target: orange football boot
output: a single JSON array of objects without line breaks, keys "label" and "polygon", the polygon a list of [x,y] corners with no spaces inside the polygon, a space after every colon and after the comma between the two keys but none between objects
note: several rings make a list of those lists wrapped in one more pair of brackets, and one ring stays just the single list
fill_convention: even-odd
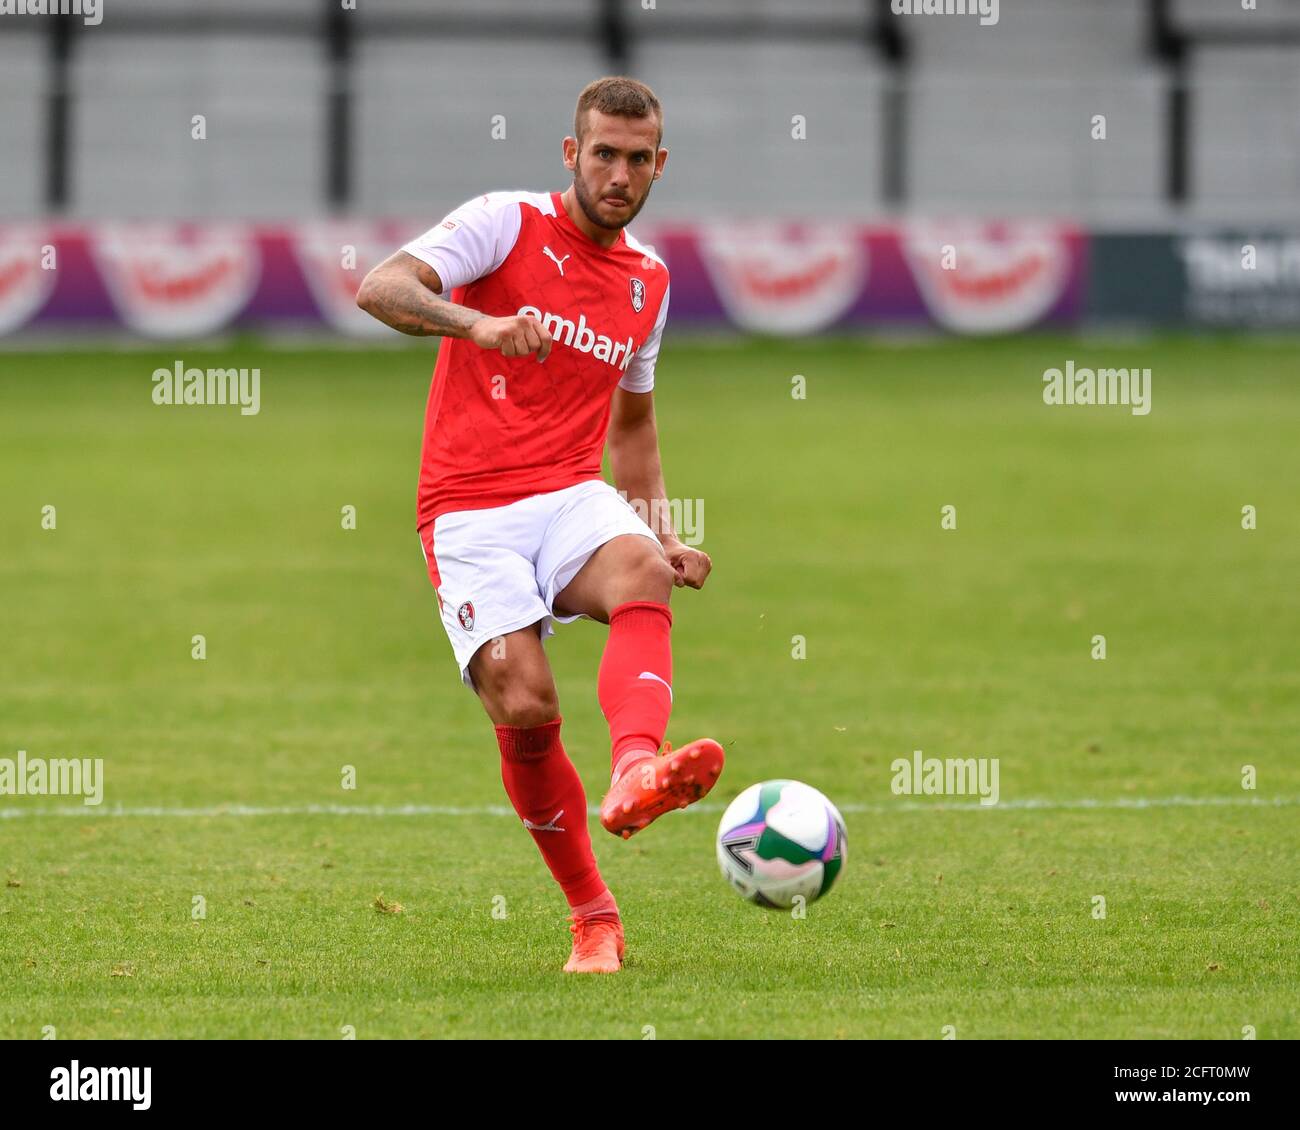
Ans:
[{"label": "orange football boot", "polygon": [[571,954],[564,968],[565,973],[615,973],[620,970],[625,949],[623,927],[620,920],[604,918],[593,918],[571,915],[572,923],[570,929],[574,936]]},{"label": "orange football boot", "polygon": [[634,762],[611,788],[601,804],[600,822],[607,831],[626,839],[668,811],[684,808],[704,797],[717,781],[723,768],[725,756],[722,746],[712,739],[701,738],[675,751],[667,741],[662,754]]}]

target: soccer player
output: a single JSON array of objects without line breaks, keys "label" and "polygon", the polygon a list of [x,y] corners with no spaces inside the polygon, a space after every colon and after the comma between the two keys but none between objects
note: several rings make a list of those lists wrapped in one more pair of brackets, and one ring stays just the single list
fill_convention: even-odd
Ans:
[{"label": "soccer player", "polygon": [[[427,409],[418,497],[418,529],[442,618],[465,684],[476,692],[495,727],[505,790],[571,907],[573,942],[565,972],[618,972],[623,961],[624,935],[616,901],[602,879],[590,846],[585,790],[563,747],[557,690],[542,646],[554,625],[586,617],[610,626],[597,678],[597,695],[611,734],[611,786],[599,810],[603,828],[626,839],[664,813],[703,798],[723,770],[724,749],[707,737],[675,750],[663,741],[672,704],[670,596],[674,587],[702,588],[712,566],[707,554],[678,540],[667,504],[653,403],[654,370],[668,305],[669,275],[663,260],[626,231],[665,168],[662,107],[650,88],[628,77],[606,77],[588,85],[578,98],[573,135],[563,141],[563,160],[574,181],[562,192],[494,192],[467,202],[370,272],[358,292],[357,305],[402,333],[442,337]],[[602,451],[607,443],[616,490],[601,477]],[[643,502],[648,525],[626,499]]]}]

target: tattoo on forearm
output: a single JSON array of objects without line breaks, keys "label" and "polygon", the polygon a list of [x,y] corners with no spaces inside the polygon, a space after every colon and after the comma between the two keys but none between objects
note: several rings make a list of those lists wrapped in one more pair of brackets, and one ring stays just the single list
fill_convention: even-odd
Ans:
[{"label": "tattoo on forearm", "polygon": [[440,336],[465,337],[474,323],[483,317],[481,313],[440,298],[410,275],[380,275],[369,284],[370,298],[366,307],[375,317],[402,333],[414,336]]}]

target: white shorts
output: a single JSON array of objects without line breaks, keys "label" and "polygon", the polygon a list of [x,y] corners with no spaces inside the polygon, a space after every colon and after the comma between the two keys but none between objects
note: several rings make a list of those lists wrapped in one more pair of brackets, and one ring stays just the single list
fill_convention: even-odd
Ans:
[{"label": "white shorts", "polygon": [[639,534],[659,545],[659,540],[627,501],[604,480],[590,480],[553,492],[535,495],[504,506],[444,513],[420,530],[420,541],[439,600],[441,616],[465,685],[474,689],[468,668],[475,651],[493,639],[542,621],[542,639],[554,634],[554,622],[570,623],[580,615],[556,615],[553,602],[600,546],[623,534]]}]

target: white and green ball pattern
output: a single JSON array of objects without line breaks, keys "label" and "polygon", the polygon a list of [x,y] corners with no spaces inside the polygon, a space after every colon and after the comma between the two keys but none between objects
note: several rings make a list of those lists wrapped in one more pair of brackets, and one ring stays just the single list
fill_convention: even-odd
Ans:
[{"label": "white and green ball pattern", "polygon": [[846,860],[846,833],[843,818],[834,805],[818,790],[797,781],[775,780],[749,786],[734,799],[722,817],[717,836],[717,857],[724,876],[745,899],[770,908],[790,908],[800,895],[808,903],[824,895],[832,887]]}]

